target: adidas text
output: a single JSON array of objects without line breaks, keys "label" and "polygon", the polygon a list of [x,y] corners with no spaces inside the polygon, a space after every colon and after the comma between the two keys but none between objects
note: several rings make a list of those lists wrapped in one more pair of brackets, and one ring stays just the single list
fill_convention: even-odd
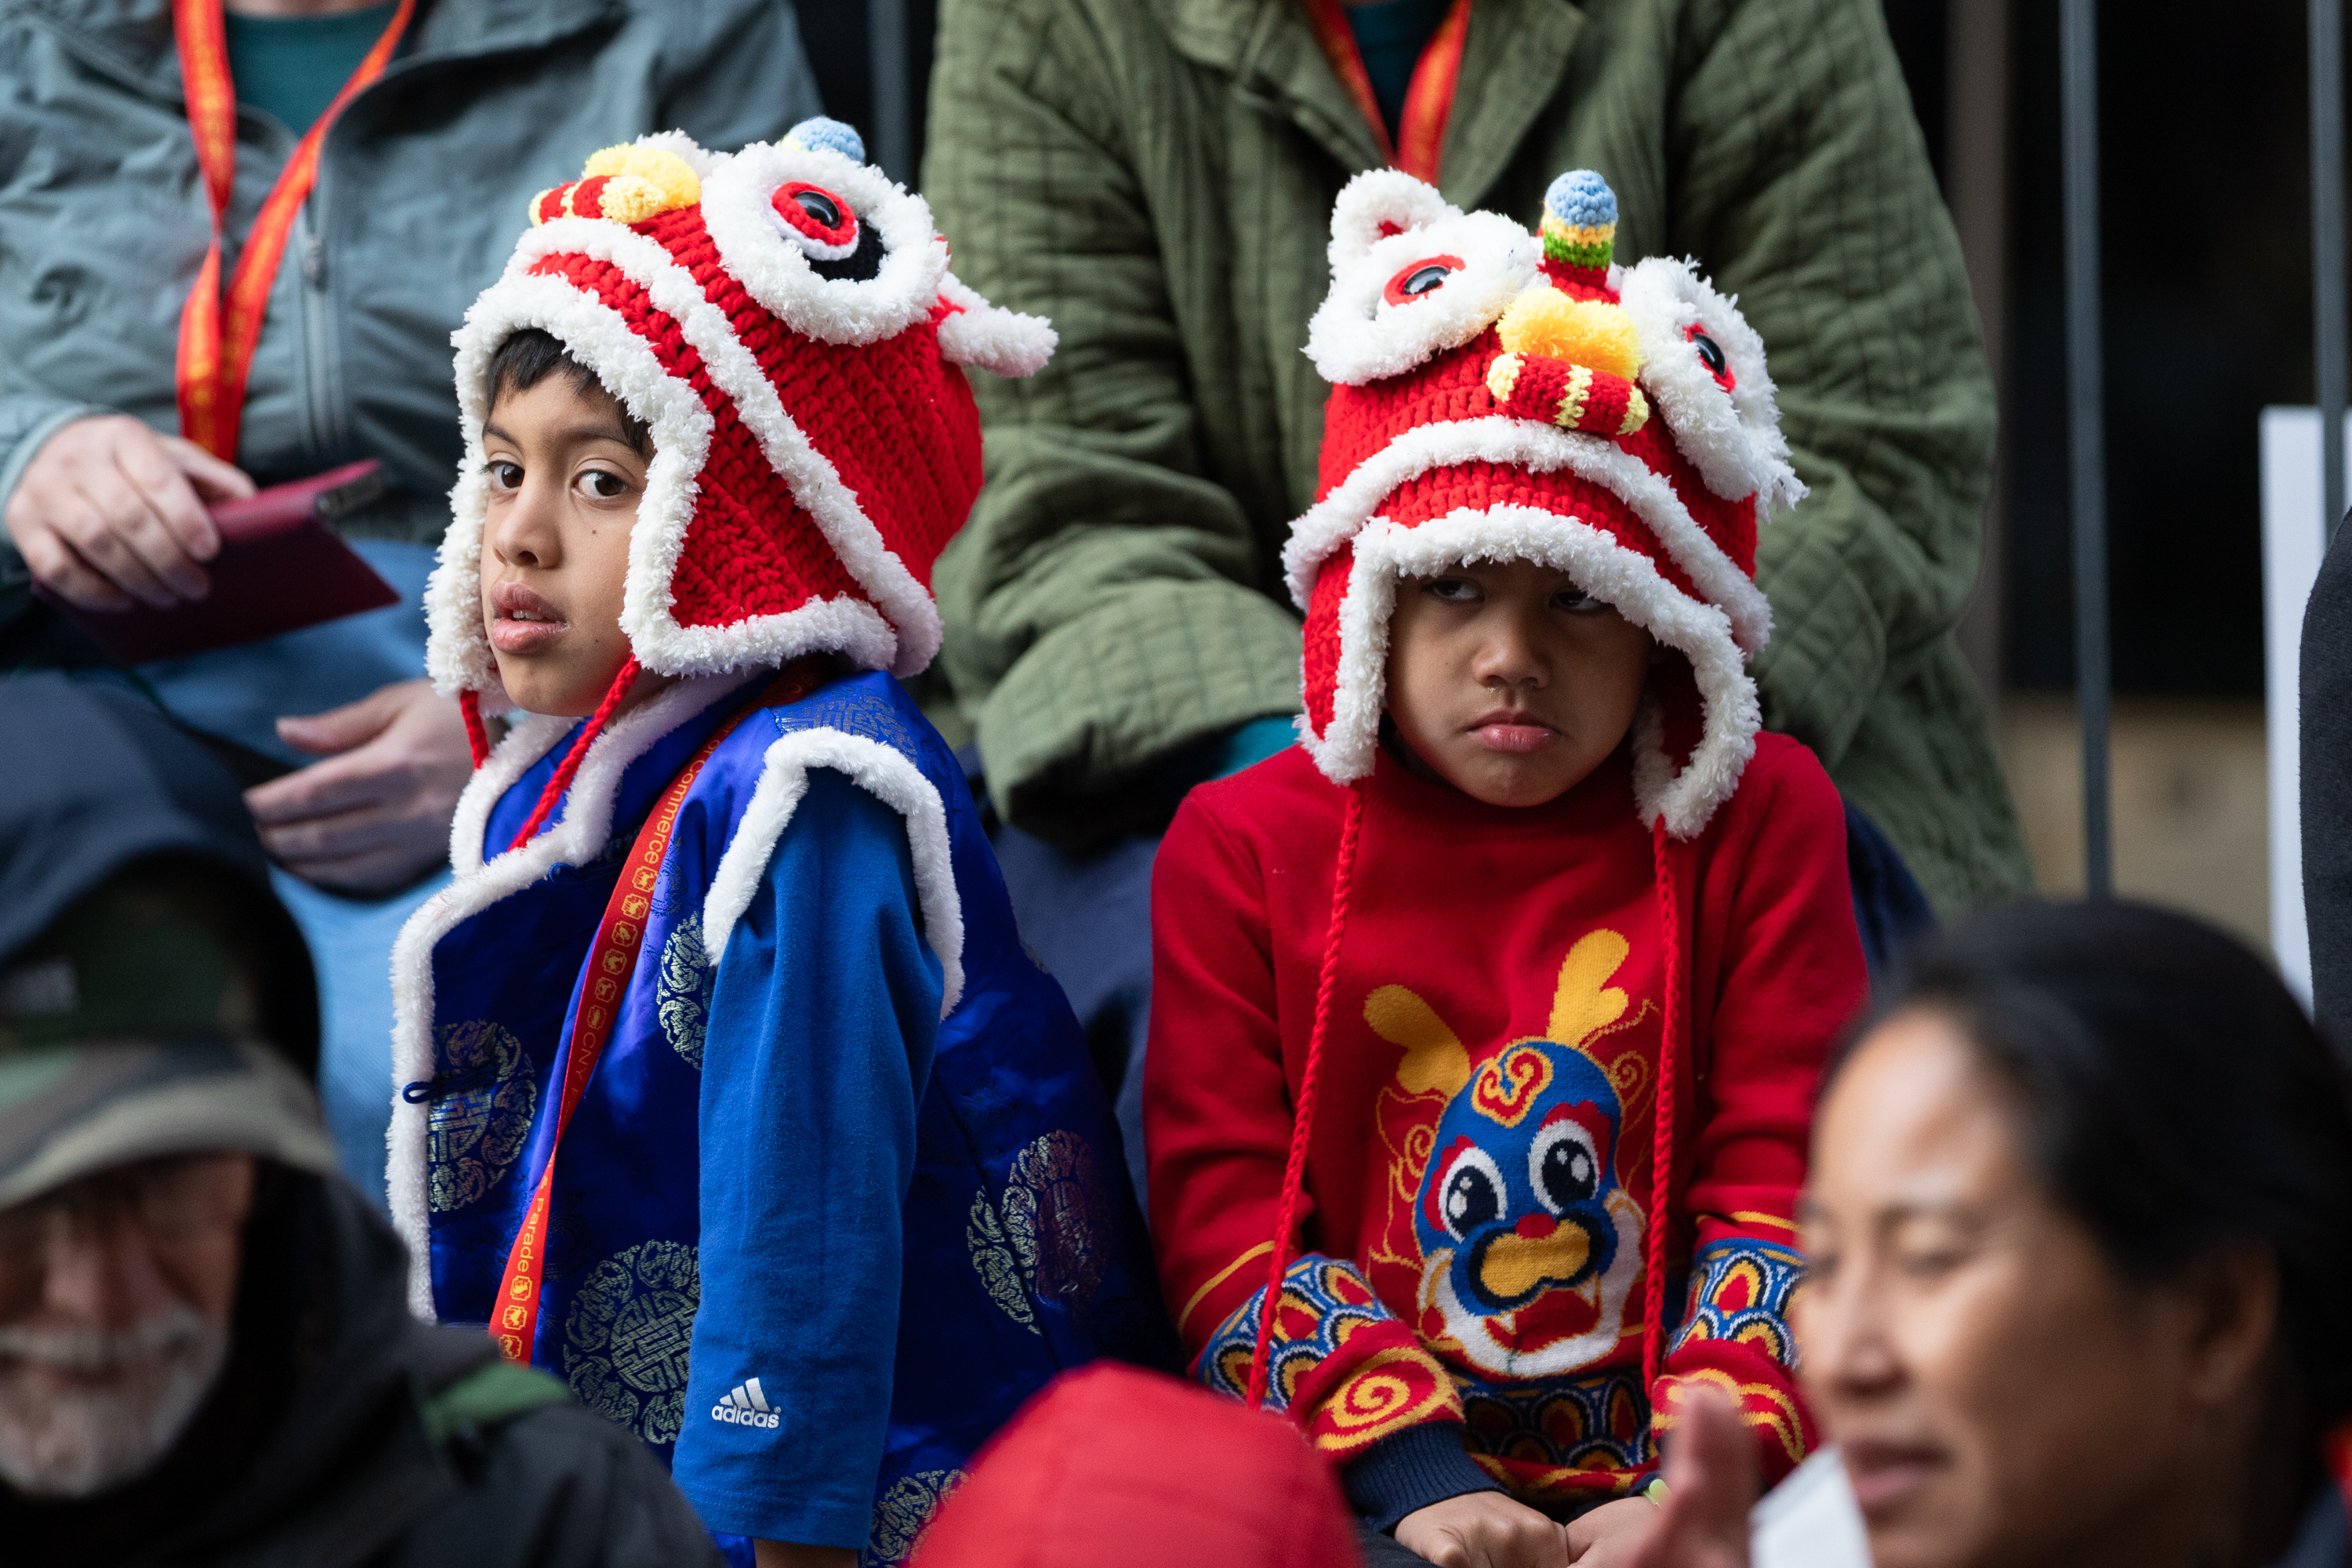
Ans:
[{"label": "adidas text", "polygon": [[715,1421],[760,1428],[774,1429],[780,1426],[780,1416],[769,1405],[761,1390],[759,1378],[754,1377],[737,1386],[728,1396],[713,1405],[710,1417]]}]

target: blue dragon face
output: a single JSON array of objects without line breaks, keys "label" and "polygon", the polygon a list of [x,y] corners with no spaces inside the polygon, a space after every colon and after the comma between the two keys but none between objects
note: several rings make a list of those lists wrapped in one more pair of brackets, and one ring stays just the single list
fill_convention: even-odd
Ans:
[{"label": "blue dragon face", "polygon": [[1605,1073],[1584,1053],[1543,1038],[1514,1042],[1481,1065],[1443,1111],[1416,1204],[1415,1227],[1424,1261],[1420,1306],[1434,1311],[1474,1364],[1500,1376],[1547,1375],[1584,1366],[1614,1348],[1640,1251],[1641,1212],[1616,1179],[1615,1154],[1622,1121],[1621,1099]]}]

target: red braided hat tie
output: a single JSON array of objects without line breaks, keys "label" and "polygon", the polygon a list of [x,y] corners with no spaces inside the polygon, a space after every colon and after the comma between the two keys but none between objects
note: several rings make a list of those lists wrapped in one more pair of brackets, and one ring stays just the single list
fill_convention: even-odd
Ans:
[{"label": "red braided hat tie", "polygon": [[491,748],[480,712],[479,693],[469,688],[459,692],[457,699],[467,736],[473,768],[478,770],[488,761]]},{"label": "red braided hat tie", "polygon": [[1681,1028],[1682,955],[1679,915],[1668,833],[1662,815],[1654,826],[1654,863],[1664,963],[1662,1037],[1654,1119],[1654,1163],[1649,1225],[1645,1250],[1645,1330],[1643,1361],[1645,1390],[1653,1390],[1663,1368],[1665,1284],[1665,1245],[1672,1185],[1675,1089],[1679,1062],[1678,1036]]},{"label": "red braided hat tie", "polygon": [[534,837],[572,784],[591,746],[630,691],[641,672],[638,661],[633,654],[620,669],[604,699],[542,791],[533,811],[509,847],[509,850],[521,847]]},{"label": "red braided hat tie", "polygon": [[1317,1100],[1319,1061],[1324,1047],[1349,906],[1350,885],[1364,805],[1364,785],[1349,786],[1347,806],[1336,868],[1331,921],[1322,961],[1315,1011],[1288,1152],[1269,1273],[1244,1402],[1251,1409],[1260,1408],[1265,1395],[1274,1321],[1291,1254]]}]

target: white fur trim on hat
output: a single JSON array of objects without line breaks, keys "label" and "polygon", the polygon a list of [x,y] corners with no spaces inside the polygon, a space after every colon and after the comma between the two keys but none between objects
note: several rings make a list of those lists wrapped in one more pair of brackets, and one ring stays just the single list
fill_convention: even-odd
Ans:
[{"label": "white fur trim on hat", "polygon": [[678,130],[667,130],[639,136],[634,144],[638,147],[667,153],[677,157],[694,172],[698,180],[707,178],[728,161],[730,154],[704,149],[687,133]]},{"label": "white fur trim on hat", "polygon": [[[1792,468],[1760,338],[1730,300],[1718,293],[1686,260],[1650,257],[1626,271],[1620,283],[1622,307],[1635,324],[1645,363],[1639,381],[1664,414],[1675,443],[1717,495],[1734,502],[1755,496],[1759,524],[1769,521],[1773,510],[1793,505],[1807,493]],[[1695,325],[1721,348],[1735,385],[1727,395],[1685,336]]]},{"label": "white fur trim on hat", "polygon": [[[1449,212],[1435,220],[1374,241],[1360,255],[1335,268],[1331,289],[1309,322],[1306,352],[1326,381],[1358,386],[1400,374],[1435,354],[1477,338],[1538,276],[1542,242],[1514,221],[1491,212]],[[1443,283],[1421,295],[1392,303],[1385,297],[1388,284],[1400,274],[1442,255],[1462,263]]]},{"label": "white fur trim on hat", "polygon": [[[725,268],[758,301],[795,331],[826,342],[854,346],[876,342],[929,318],[948,269],[948,247],[936,233],[928,205],[877,171],[829,148],[755,142],[740,150],[702,184],[703,219]],[[820,185],[846,202],[861,226],[871,228],[886,248],[879,271],[866,281],[822,278],[769,204],[777,189],[794,179]]]},{"label": "white fur trim on hat", "polygon": [[[433,953],[439,942],[460,923],[544,877],[555,865],[586,865],[603,849],[610,835],[618,787],[627,767],[666,734],[747,683],[741,678],[709,677],[685,680],[613,721],[595,739],[571,784],[562,816],[526,845],[483,859],[480,831],[492,804],[572,729],[569,720],[525,723],[505,737],[488,763],[476,772],[460,798],[457,817],[475,824],[476,837],[450,883],[425,902],[403,926],[393,949],[393,1111],[387,1135],[387,1185],[394,1223],[410,1249],[409,1305],[419,1319],[435,1321],[430,1260],[426,1105],[408,1102],[401,1089],[435,1077]],[[558,1043],[549,1040],[533,1048],[553,1050]]]},{"label": "white fur trim on hat", "polygon": [[1384,168],[1362,171],[1351,177],[1334,202],[1327,257],[1335,276],[1363,258],[1379,240],[1390,234],[1431,225],[1445,217],[1462,216],[1433,186],[1399,169]]},{"label": "white fur trim on hat", "polygon": [[977,365],[1000,376],[1019,377],[1033,374],[1047,362],[1057,344],[1057,335],[1047,319],[994,306],[950,271],[940,280],[940,298],[961,308],[940,322],[938,338],[942,356],[952,363]]},{"label": "white fur trim on hat", "polygon": [[[708,458],[714,421],[688,384],[670,375],[652,349],[618,313],[559,277],[526,276],[511,266],[509,274],[477,300],[453,340],[466,462],[451,496],[452,518],[426,589],[428,672],[443,694],[488,689],[496,676],[483,620],[478,577],[489,487],[482,435],[488,414],[488,366],[498,346],[515,331],[534,326],[554,335],[625,410],[649,426],[655,449],[633,526],[624,619],[642,594],[648,555],[660,539],[682,539],[698,494],[698,478]],[[600,220],[569,219],[560,226],[618,230]],[[667,614],[667,576],[657,589]]]},{"label": "white fur trim on hat", "polygon": [[[820,647],[842,650],[865,668],[889,669],[901,677],[918,673],[936,656],[942,632],[935,603],[887,544],[832,463],[816,449],[784,409],[772,383],[720,311],[658,243],[626,227],[601,220],[561,218],[530,232],[519,247],[501,282],[486,293],[477,310],[548,255],[580,254],[608,262],[646,289],[653,303],[676,321],[769,462],[808,511],[841,563],[881,610],[852,599],[817,600],[791,611],[710,626],[680,626],[672,615],[675,574],[691,517],[690,506],[674,528],[665,521],[648,528],[644,502],[634,528],[622,619],[633,650],[646,668],[667,674],[775,665]],[[568,349],[609,384],[596,346],[573,342],[560,331]],[[467,358],[459,356],[460,394],[488,399],[488,387],[471,385]],[[505,333],[490,341],[471,380],[486,383],[488,356]],[[620,323],[633,347],[653,357],[644,340]]]},{"label": "white fur trim on hat", "polygon": [[766,752],[760,779],[714,875],[704,903],[704,942],[714,966],[720,962],[735,926],[748,910],[777,845],[807,792],[810,771],[822,766],[840,772],[903,817],[927,939],[944,972],[941,1018],[950,1014],[962,996],[963,924],[943,805],[937,789],[904,754],[876,741],[824,727],[790,732],[772,742]]},{"label": "white fur trim on hat", "polygon": [[1295,522],[1282,559],[1294,601],[1304,613],[1323,562],[1363,531],[1397,487],[1436,468],[1484,461],[1541,473],[1565,469],[1609,489],[1630,508],[1705,597],[1726,613],[1739,647],[1752,656],[1769,641],[1771,621],[1769,601],[1750,578],[1707,536],[1664,479],[1606,438],[1499,415],[1469,420],[1435,422],[1408,428],[1367,458]]},{"label": "white fur trim on hat", "polygon": [[1662,751],[1660,724],[1635,732],[1635,799],[1645,826],[1664,818],[1670,836],[1686,840],[1701,831],[1716,809],[1736,791],[1761,724],[1759,699],[1723,611],[1693,600],[1666,581],[1651,560],[1599,529],[1535,507],[1504,505],[1484,510],[1465,509],[1409,527],[1376,518],[1356,536],[1349,585],[1339,610],[1339,656],[1331,722],[1319,738],[1299,721],[1302,742],[1325,776],[1345,785],[1372,771],[1385,698],[1391,623],[1398,584],[1479,562],[1525,561],[1569,574],[1579,586],[1689,660],[1702,704],[1702,735],[1690,759],[1677,773]]}]

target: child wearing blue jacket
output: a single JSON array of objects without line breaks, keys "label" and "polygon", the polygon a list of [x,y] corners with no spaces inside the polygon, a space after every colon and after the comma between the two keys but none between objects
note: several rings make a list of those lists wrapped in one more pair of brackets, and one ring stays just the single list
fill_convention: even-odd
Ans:
[{"label": "child wearing blue jacket", "polygon": [[[478,763],[453,828],[454,883],[411,920],[395,951],[397,1083],[390,1182],[421,1314],[484,1324],[511,1359],[540,1363],[652,1447],[733,1558],[764,1563],[895,1563],[980,1442],[1053,1373],[1106,1353],[1150,1354],[1159,1310],[1115,1135],[1066,1002],[1020,946],[1003,886],[954,758],[895,679],[926,666],[941,637],[928,578],[980,485],[980,428],[962,366],[1027,374],[1052,351],[1047,324],[992,307],[954,278],[924,203],[864,163],[854,131],[819,120],[778,142],[715,156],[672,134],[597,154],[582,180],[541,195],[507,274],[476,303],[456,342],[467,454],[429,600],[431,673],[466,706]],[[490,747],[483,704],[528,714]]]}]

